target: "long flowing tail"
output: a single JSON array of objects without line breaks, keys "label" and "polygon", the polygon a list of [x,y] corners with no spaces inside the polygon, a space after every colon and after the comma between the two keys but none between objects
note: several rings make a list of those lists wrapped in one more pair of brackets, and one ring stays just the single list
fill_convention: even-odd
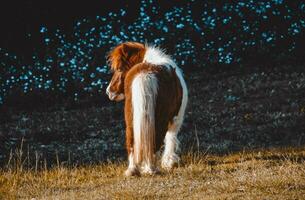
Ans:
[{"label": "long flowing tail", "polygon": [[158,83],[157,79],[155,75],[151,73],[141,73],[134,78],[132,85],[132,95],[133,117],[134,143],[134,158],[135,164],[139,165],[143,162],[147,165],[152,165],[154,162],[155,140],[155,114],[156,100],[158,87]]}]

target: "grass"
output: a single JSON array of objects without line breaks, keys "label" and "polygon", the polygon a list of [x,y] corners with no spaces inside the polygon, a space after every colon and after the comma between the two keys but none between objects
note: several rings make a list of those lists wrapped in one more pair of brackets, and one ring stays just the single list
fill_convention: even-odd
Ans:
[{"label": "grass", "polygon": [[126,163],[106,163],[102,164],[73,167],[66,166],[59,164],[55,167],[42,169],[24,169],[21,161],[19,166],[7,166],[0,171],[0,199],[305,199],[305,148],[299,148],[297,149],[288,148],[284,149],[275,149],[259,151],[231,153],[227,155],[199,154],[188,153],[182,156],[182,164],[170,172],[164,172],[160,175],[125,178],[123,174],[126,167]]}]

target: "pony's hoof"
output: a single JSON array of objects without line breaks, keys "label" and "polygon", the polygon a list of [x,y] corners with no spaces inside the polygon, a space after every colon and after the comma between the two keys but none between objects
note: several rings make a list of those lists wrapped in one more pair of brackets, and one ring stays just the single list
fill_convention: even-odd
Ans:
[{"label": "pony's hoof", "polygon": [[140,176],[140,173],[138,169],[136,168],[129,168],[124,172],[126,173],[124,173],[126,177],[135,176]]},{"label": "pony's hoof", "polygon": [[152,175],[150,176],[156,175],[161,173],[159,169],[158,168],[154,168],[150,167],[152,168],[145,168],[140,172],[146,175]]},{"label": "pony's hoof", "polygon": [[171,171],[173,168],[178,166],[178,162],[177,162],[173,160],[163,160],[161,164],[161,166],[164,170],[169,171]]}]

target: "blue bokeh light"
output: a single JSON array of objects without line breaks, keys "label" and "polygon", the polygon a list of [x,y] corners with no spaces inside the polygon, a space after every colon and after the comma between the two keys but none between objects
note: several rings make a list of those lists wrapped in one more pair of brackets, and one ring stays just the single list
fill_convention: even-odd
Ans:
[{"label": "blue bokeh light", "polygon": [[[284,0],[256,1],[241,0],[235,3],[222,2],[222,4],[211,1],[198,2],[192,1],[183,6],[175,6],[165,11],[161,11],[159,6],[155,0],[147,1],[142,0],[138,18],[128,24],[123,21],[128,12],[123,8],[116,12],[110,12],[106,15],[85,18],[75,21],[71,35],[67,35],[59,29],[53,30],[46,26],[42,26],[34,33],[27,33],[26,36],[32,38],[38,32],[42,38],[41,42],[42,50],[47,54],[39,57],[39,52],[33,52],[30,58],[31,62],[27,62],[13,52],[9,52],[4,49],[0,48],[1,63],[0,90],[0,104],[5,103],[5,98],[16,90],[20,90],[26,93],[38,90],[46,90],[59,91],[77,100],[85,93],[90,94],[101,92],[105,87],[109,78],[109,73],[105,56],[112,47],[124,41],[131,41],[146,42],[161,46],[167,49],[179,66],[186,69],[190,66],[197,66],[201,67],[210,64],[222,64],[227,65],[237,64],[243,61],[242,52],[260,48],[270,52],[281,41],[288,43],[288,47],[280,50],[292,52],[296,49],[297,42],[293,41],[304,37],[305,22],[304,17],[305,3],[301,1],[294,4]],[[272,21],[277,22],[277,24],[270,23]]]}]

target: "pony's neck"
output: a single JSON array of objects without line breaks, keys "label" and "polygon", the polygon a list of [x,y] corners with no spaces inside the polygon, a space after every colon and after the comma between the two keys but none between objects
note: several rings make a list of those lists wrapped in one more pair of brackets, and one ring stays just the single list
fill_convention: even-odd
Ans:
[{"label": "pony's neck", "polygon": [[147,48],[146,46],[146,51],[144,57],[143,62],[146,62],[152,64],[161,66],[172,67],[176,68],[177,66],[173,60],[171,59],[169,55],[165,54],[165,52],[159,48],[155,47],[148,46]]}]

